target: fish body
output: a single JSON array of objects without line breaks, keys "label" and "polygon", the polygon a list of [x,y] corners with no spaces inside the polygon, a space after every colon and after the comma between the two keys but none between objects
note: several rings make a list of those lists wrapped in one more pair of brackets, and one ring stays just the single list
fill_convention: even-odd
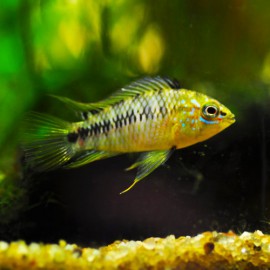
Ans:
[{"label": "fish body", "polygon": [[106,100],[96,103],[90,103],[86,104],[73,101],[67,98],[56,97],[60,100],[81,113],[83,120],[75,123],[68,123],[58,119],[40,114],[32,114],[25,122],[23,145],[29,163],[40,170],[49,170],[59,167],[76,167],[97,160],[125,153],[136,152],[144,152],[136,163],[128,169],[138,168],[137,176],[132,186],[128,188],[125,192],[167,160],[174,149],[180,149],[205,140],[213,136],[234,123],[234,116],[229,109],[216,100],[198,92],[181,88],[178,81],[160,77],[148,77],[132,83],[121,89]]}]

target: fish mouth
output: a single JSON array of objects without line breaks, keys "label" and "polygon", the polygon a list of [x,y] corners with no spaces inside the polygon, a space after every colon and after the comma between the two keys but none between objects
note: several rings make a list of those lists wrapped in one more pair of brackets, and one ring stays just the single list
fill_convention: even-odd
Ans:
[{"label": "fish mouth", "polygon": [[231,115],[231,117],[227,118],[228,121],[232,123],[234,123],[236,120],[234,115]]}]

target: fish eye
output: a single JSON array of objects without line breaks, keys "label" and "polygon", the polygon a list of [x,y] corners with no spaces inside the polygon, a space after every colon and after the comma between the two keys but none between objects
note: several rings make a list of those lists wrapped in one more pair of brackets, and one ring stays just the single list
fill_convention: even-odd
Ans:
[{"label": "fish eye", "polygon": [[203,111],[202,111],[204,116],[208,118],[214,118],[218,116],[219,112],[219,110],[217,106],[213,105],[206,105],[203,107]]}]

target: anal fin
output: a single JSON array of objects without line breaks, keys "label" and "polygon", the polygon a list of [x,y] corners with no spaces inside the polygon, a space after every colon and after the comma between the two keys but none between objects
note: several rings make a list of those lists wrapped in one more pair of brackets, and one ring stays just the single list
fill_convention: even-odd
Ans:
[{"label": "anal fin", "polygon": [[171,148],[173,149],[167,150],[153,151],[142,154],[137,162],[130,166],[127,170],[130,170],[135,168],[138,167],[138,169],[136,177],[132,184],[126,189],[119,194],[122,194],[130,190],[134,185],[140,181],[152,172],[161,165],[166,162],[173,152],[175,148]]},{"label": "anal fin", "polygon": [[99,160],[104,159],[115,156],[120,154],[121,153],[117,153],[104,151],[88,150],[90,151],[85,151],[76,155],[76,156],[71,159],[69,163],[64,166],[66,168],[74,168]]}]

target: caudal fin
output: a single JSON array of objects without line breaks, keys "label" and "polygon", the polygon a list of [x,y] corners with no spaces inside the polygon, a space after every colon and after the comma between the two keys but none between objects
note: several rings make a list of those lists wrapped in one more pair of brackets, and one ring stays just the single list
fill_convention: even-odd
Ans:
[{"label": "caudal fin", "polygon": [[71,124],[69,123],[54,117],[39,113],[29,113],[25,118],[22,126],[21,143],[25,156],[27,165],[37,171],[48,171],[60,167],[71,159],[75,153],[74,144],[68,141],[67,135],[69,134]]}]

